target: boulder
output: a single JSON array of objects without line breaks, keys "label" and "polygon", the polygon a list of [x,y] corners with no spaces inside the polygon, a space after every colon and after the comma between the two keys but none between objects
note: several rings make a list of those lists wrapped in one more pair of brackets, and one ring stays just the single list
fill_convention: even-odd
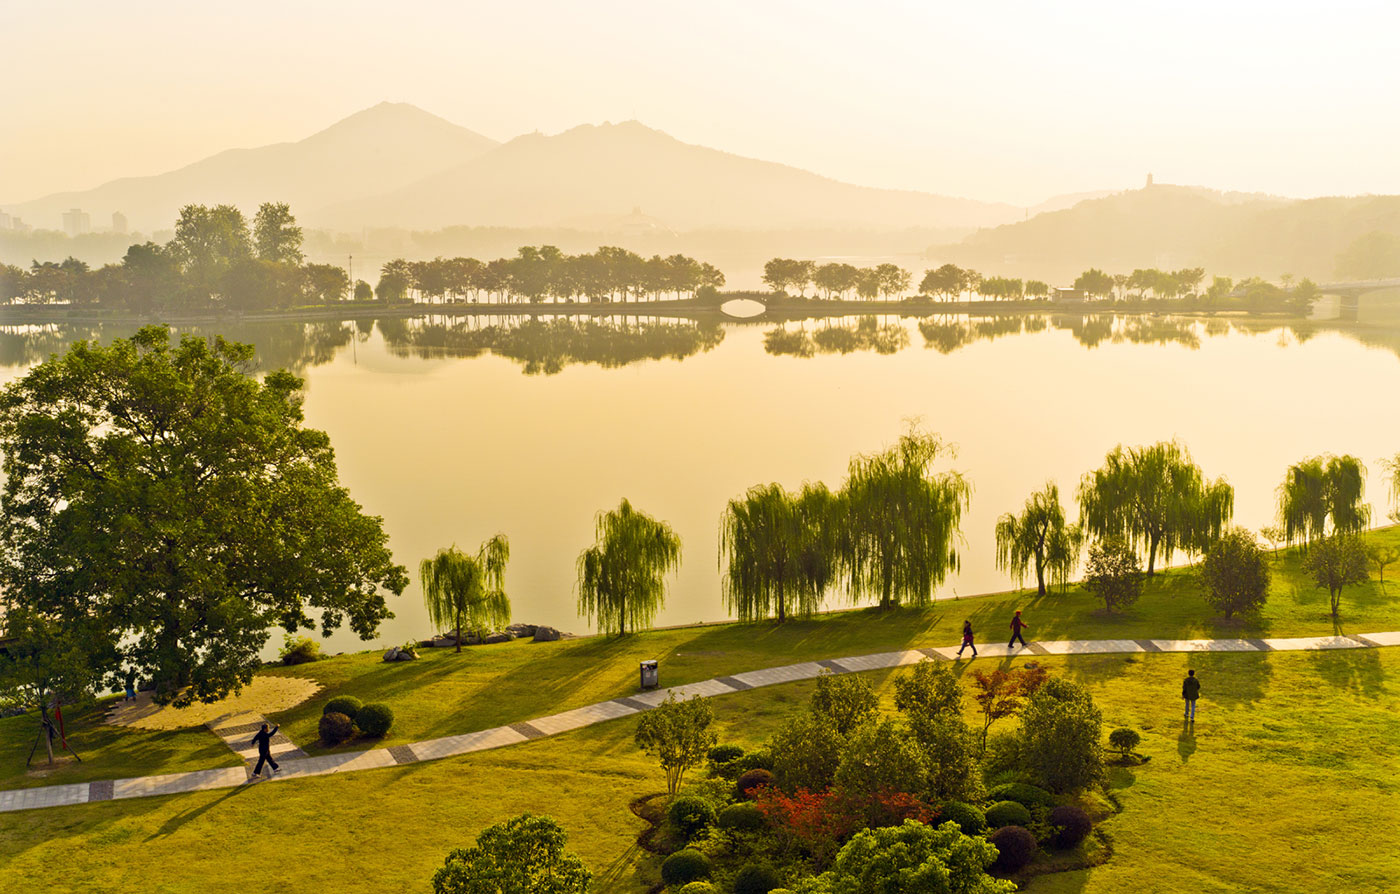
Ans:
[{"label": "boulder", "polygon": [[397,653],[396,660],[403,661],[415,660],[419,658],[418,654],[414,651],[400,648]]},{"label": "boulder", "polygon": [[438,648],[447,647],[456,647],[456,641],[453,637],[447,636],[439,636],[431,640],[431,645]]},{"label": "boulder", "polygon": [[398,656],[400,651],[399,647],[391,647],[384,655],[383,661],[390,662],[398,660]]},{"label": "boulder", "polygon": [[506,630],[516,638],[533,637],[537,629],[537,625],[520,623],[515,623],[508,626]]},{"label": "boulder", "polygon": [[552,627],[546,626],[537,626],[532,637],[534,642],[550,642],[559,640],[561,637],[561,632]]},{"label": "boulder", "polygon": [[501,631],[489,635],[482,641],[486,644],[494,644],[508,642],[516,638],[514,635],[507,631]]}]

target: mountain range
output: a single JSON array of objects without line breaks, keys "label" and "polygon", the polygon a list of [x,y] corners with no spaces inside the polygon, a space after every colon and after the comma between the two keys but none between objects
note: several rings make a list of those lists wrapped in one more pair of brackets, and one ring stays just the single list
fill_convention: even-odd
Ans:
[{"label": "mountain range", "polygon": [[262,201],[286,201],[304,224],[351,231],[369,227],[433,229],[451,226],[586,226],[593,220],[641,212],[676,231],[710,227],[761,229],[792,227],[973,228],[1020,219],[1025,211],[1009,205],[946,197],[918,191],[869,188],[841,182],[792,167],[688,144],[636,122],[580,126],[556,135],[526,134],[502,144],[405,103],[380,103],[297,142],[226,151],[166,174],[119,179],[90,190],[65,192],[2,207],[34,226],[56,228],[65,209],[82,208],[100,222],[120,210],[134,228],[148,231],[171,226],[181,205],[231,203],[250,213]]}]

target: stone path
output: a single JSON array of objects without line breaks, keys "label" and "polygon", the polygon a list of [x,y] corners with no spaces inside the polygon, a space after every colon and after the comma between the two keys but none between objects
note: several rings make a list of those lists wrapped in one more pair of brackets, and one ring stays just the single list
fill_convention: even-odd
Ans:
[{"label": "stone path", "polygon": [[[425,761],[522,743],[650,710],[674,694],[677,698],[706,697],[813,678],[825,671],[840,673],[885,669],[915,664],[926,659],[954,660],[957,652],[955,645],[813,661],[752,671],[614,699],[497,728],[385,748],[308,757],[287,739],[274,748],[274,755],[285,754],[279,774],[263,782],[251,783],[249,765],[120,780],[111,780],[0,791],[0,812],[235,787],[244,784],[261,784]],[[979,657],[1002,658],[1011,655],[1053,655],[1185,652],[1257,652],[1355,649],[1400,646],[1400,631],[1338,636],[1208,640],[1138,639],[1032,642],[1025,648],[1011,649],[1000,643],[979,645]],[[241,754],[256,727],[244,732],[249,721],[236,716],[215,730]]]},{"label": "stone path", "polygon": [[[258,749],[250,743],[254,735],[264,722],[272,723],[262,715],[252,712],[244,712],[213,720],[208,725],[209,729],[251,766],[257,765]],[[270,752],[279,765],[285,760],[305,759],[309,756],[279,730],[270,741]]]}]

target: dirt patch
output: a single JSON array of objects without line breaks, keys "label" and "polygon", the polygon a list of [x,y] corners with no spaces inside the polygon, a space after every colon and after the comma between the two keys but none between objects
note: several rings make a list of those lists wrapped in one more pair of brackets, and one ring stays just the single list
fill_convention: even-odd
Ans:
[{"label": "dirt patch", "polygon": [[183,708],[158,705],[151,700],[151,692],[140,693],[136,700],[118,703],[107,716],[106,723],[148,730],[171,730],[203,726],[232,715],[249,714],[268,714],[287,710],[309,699],[321,688],[319,683],[308,679],[278,676],[257,676],[237,694],[210,704],[199,703]]}]

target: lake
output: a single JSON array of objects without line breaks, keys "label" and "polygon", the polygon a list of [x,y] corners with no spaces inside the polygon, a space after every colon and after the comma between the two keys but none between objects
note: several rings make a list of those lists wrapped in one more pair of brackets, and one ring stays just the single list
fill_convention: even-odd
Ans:
[{"label": "lake", "polygon": [[[594,515],[624,499],[671,524],[683,539],[683,562],[657,624],[724,620],[717,554],[719,518],[727,500],[757,483],[776,481],[792,489],[809,479],[840,487],[850,456],[891,444],[913,419],[957,445],[956,467],[975,487],[963,528],[962,569],[937,591],[939,601],[1007,588],[1011,581],[994,565],[994,521],[1050,479],[1071,499],[1078,479],[1116,445],[1179,438],[1210,477],[1225,475],[1236,488],[1236,522],[1255,529],[1273,520],[1276,489],[1289,463],[1318,452],[1353,453],[1367,463],[1377,519],[1389,512],[1380,459],[1400,452],[1400,419],[1393,407],[1400,385],[1400,329],[1169,318],[1011,316],[994,318],[874,319],[788,323],[780,334],[771,323],[694,324],[646,320],[559,322],[458,320],[237,324],[200,329],[256,344],[263,367],[290,366],[306,378],[306,422],[331,434],[343,483],[368,512],[382,516],[398,561],[415,573],[418,562],[448,544],[470,549],[498,531],[509,536],[512,553],[506,583],[516,619],[585,634],[591,628],[575,611],[575,559],[593,539]],[[128,335],[132,328],[0,327],[0,380],[9,381],[74,339]],[[430,634],[415,576],[377,642],[390,645]],[[331,652],[366,647],[344,630],[327,642]]]}]

